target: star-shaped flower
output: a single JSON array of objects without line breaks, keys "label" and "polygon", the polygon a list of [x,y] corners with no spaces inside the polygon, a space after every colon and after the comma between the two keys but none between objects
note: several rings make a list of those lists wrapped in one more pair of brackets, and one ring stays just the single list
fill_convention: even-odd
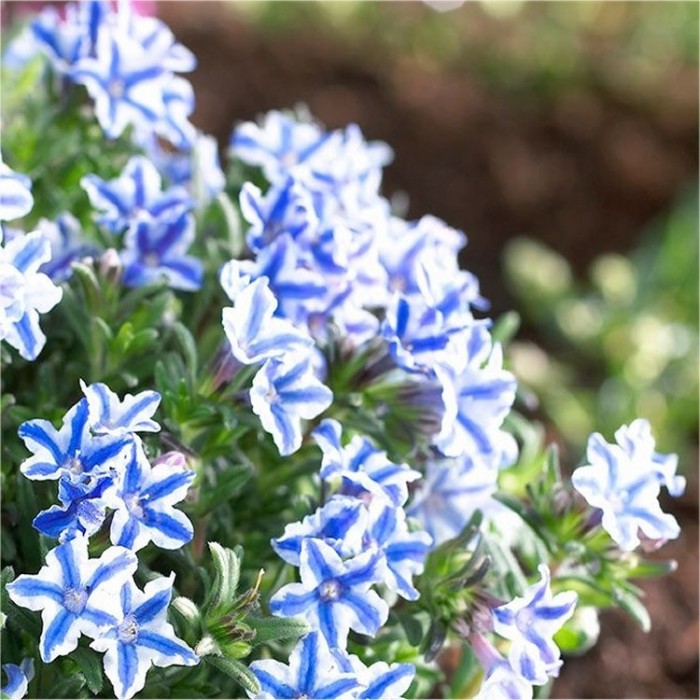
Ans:
[{"label": "star-shaped flower", "polygon": [[418,600],[419,593],[412,583],[413,576],[422,573],[427,555],[431,547],[432,537],[425,531],[410,532],[403,509],[394,507],[378,501],[372,501],[369,505],[370,524],[363,540],[364,548],[376,548],[384,554],[386,565],[384,582],[388,588],[407,600]]},{"label": "star-shaped flower", "polygon": [[355,655],[349,655],[341,650],[334,650],[333,655],[340,669],[348,673],[354,673],[362,686],[360,690],[354,693],[354,697],[363,700],[393,699],[402,697],[409,687],[415,675],[415,666],[410,663],[399,663],[389,664],[379,661],[368,667]]},{"label": "star-shaped flower", "polygon": [[267,360],[254,378],[250,392],[250,398],[253,410],[259,417],[263,427],[272,437],[281,455],[289,455],[300,448],[302,440],[301,419],[314,419],[331,404],[333,396],[332,391],[317,379],[312,368],[310,355],[298,353],[291,353],[282,360],[274,358]]},{"label": "star-shaped flower", "polygon": [[71,263],[89,257],[97,256],[100,252],[99,248],[84,237],[80,223],[70,212],[63,212],[53,221],[41,219],[38,224],[38,228],[50,243],[51,251],[51,259],[40,267],[40,271],[50,277],[52,281],[59,283],[69,279],[72,274]]},{"label": "star-shaped flower", "polygon": [[20,218],[29,212],[33,206],[33,198],[31,192],[31,180],[25,175],[16,172],[11,169],[0,159],[0,221],[12,220]]},{"label": "star-shaped flower", "polygon": [[176,636],[172,625],[167,622],[167,609],[171,599],[174,574],[150,581],[141,592],[130,578],[123,584],[119,593],[113,597],[112,606],[115,619],[108,629],[104,629],[90,646],[97,651],[104,652],[104,668],[118,698],[127,700],[144,687],[146,675],[152,664],[162,668],[174,665],[192,666],[199,662],[197,655],[180,639]]},{"label": "star-shaped flower", "polygon": [[72,80],[85,85],[95,102],[95,114],[106,136],[111,139],[119,137],[128,125],[133,125],[139,130],[150,130],[164,115],[163,90],[171,76],[136,38],[115,28],[103,25],[98,31],[94,56],[83,57],[74,64],[70,74]]},{"label": "star-shaped flower", "polygon": [[368,551],[344,562],[334,549],[321,540],[307,538],[302,544],[300,559],[300,569],[301,583],[287,584],[270,599],[270,609],[273,614],[288,617],[300,616],[307,620],[312,628],[320,631],[331,648],[345,648],[350,629],[373,637],[388,618],[388,606],[370,586],[383,580],[384,557],[378,551]]},{"label": "star-shaped flower", "polygon": [[623,549],[632,551],[640,542],[640,530],[644,537],[654,540],[665,540],[677,538],[681,530],[676,520],[672,515],[663,512],[658,499],[661,485],[669,480],[674,487],[675,464],[671,472],[665,470],[665,463],[656,458],[653,449],[653,440],[649,443],[650,434],[645,429],[635,436],[636,430],[642,426],[625,426],[616,433],[619,444],[610,444],[598,433],[591,434],[587,448],[588,464],[575,469],[572,475],[572,484],[591,506],[602,510],[602,526]]},{"label": "star-shaped flower", "polygon": [[445,407],[441,433],[437,436],[435,444],[444,455],[452,457],[467,455],[474,457],[481,455],[488,459],[503,452],[505,437],[501,427],[514,402],[516,389],[516,381],[513,375],[502,368],[503,360],[501,345],[492,343],[488,330],[482,325],[473,325],[467,343],[466,364],[461,368],[435,368],[443,387],[443,399]]},{"label": "star-shaped flower", "polygon": [[468,456],[456,459],[432,461],[428,463],[425,478],[420,483],[408,510],[409,515],[415,516],[432,537],[436,546],[459,535],[477,508],[486,514],[504,511],[492,497],[497,489],[498,467],[482,459],[474,460]]},{"label": "star-shaped flower", "polygon": [[49,312],[62,299],[62,289],[54,284],[46,274],[39,272],[39,268],[51,259],[51,250],[49,242],[40,231],[23,235],[18,235],[0,249],[0,340],[4,340],[19,351],[21,356],[28,360],[34,360],[45,346],[46,338],[39,324],[39,315]]},{"label": "star-shaped flower", "polygon": [[183,500],[196,473],[186,467],[184,455],[175,452],[164,455],[154,465],[150,465],[139,443],[134,443],[131,460],[127,464],[123,478],[114,482],[104,497],[115,510],[110,531],[110,537],[112,542],[136,551],[144,547],[151,541],[157,546],[166,549],[178,549],[190,541],[193,535],[193,526],[186,515],[172,506]]},{"label": "star-shaped flower", "polygon": [[93,433],[100,435],[123,435],[138,432],[156,432],[160,431],[160,425],[151,418],[157,409],[161,399],[160,393],[153,391],[143,391],[136,395],[126,394],[122,400],[106,385],[102,383],[94,383],[88,386],[80,379],[81,387],[88,403],[89,426]]},{"label": "star-shaped flower", "polygon": [[274,316],[278,303],[268,284],[267,277],[261,277],[240,290],[235,296],[233,307],[224,308],[222,313],[224,330],[230,343],[233,354],[243,364],[253,364],[298,351],[309,350],[313,344],[312,338],[294,327],[289,320]]},{"label": "star-shaped flower", "polygon": [[152,161],[143,156],[134,156],[129,161],[119,177],[112,180],[105,180],[95,175],[86,175],[81,180],[81,185],[87,193],[94,208],[101,212],[97,220],[102,225],[117,233],[134,226],[137,221],[146,218],[153,218],[165,221],[177,220],[194,206],[192,198],[184,188],[176,186],[163,190],[161,176]]},{"label": "star-shaped flower", "polygon": [[355,436],[348,445],[343,446],[341,442],[342,429],[337,420],[325,419],[312,434],[323,453],[321,472],[322,479],[327,480],[337,476],[343,479],[343,492],[365,498],[378,497],[387,501],[394,506],[402,506],[408,498],[407,483],[420,478],[421,474],[407,465],[392,463],[387,457],[386,452],[378,450],[367,437]]},{"label": "star-shaped flower", "polygon": [[299,567],[302,542],[308,538],[321,539],[336,550],[341,557],[353,556],[362,552],[362,539],[368,526],[368,512],[362,501],[353,497],[335,496],[313,514],[305,517],[301,523],[297,522],[287,525],[282,537],[272,540],[272,547],[280,557],[289,563]]},{"label": "star-shaped flower", "polygon": [[544,685],[550,677],[556,677],[562,664],[559,649],[552,637],[572,615],[578,598],[576,592],[568,591],[552,595],[550,588],[550,572],[545,564],[539,566],[541,580],[528,587],[523,596],[493,610],[494,632],[511,641],[509,660],[513,668],[529,682],[536,685]]},{"label": "star-shaped flower", "polygon": [[271,111],[265,117],[261,126],[251,122],[245,122],[236,127],[231,137],[230,146],[232,155],[247,164],[262,167],[265,177],[273,184],[285,180],[290,170],[309,163],[328,142],[333,135],[325,132],[315,124],[298,121],[279,111]]},{"label": "star-shaped flower", "polygon": [[124,267],[124,285],[131,287],[137,287],[163,280],[172,288],[187,291],[195,291],[201,288],[203,275],[203,265],[201,260],[186,253],[195,239],[195,219],[189,214],[183,214],[178,219],[142,217],[130,228],[124,239],[125,247],[120,254]]},{"label": "star-shaped flower", "polygon": [[87,399],[82,399],[65,414],[61,430],[56,430],[50,422],[40,419],[27,421],[20,425],[18,434],[33,455],[20,465],[21,472],[29,479],[42,480],[62,478],[73,483],[85,483],[96,477],[121,473],[128,458],[127,447],[133,443],[133,436],[129,434],[118,436],[111,435],[94,436],[89,429],[89,411]]},{"label": "star-shaped flower", "polygon": [[354,692],[359,686],[355,673],[340,671],[335,659],[328,650],[327,646],[317,631],[312,631],[299,641],[290,655],[288,665],[270,659],[255,661],[249,666],[261,685],[260,694],[254,695],[248,690],[249,696],[263,700],[302,698],[348,698],[357,697]]},{"label": "star-shaped flower", "polygon": [[133,552],[121,547],[109,547],[99,559],[89,559],[87,537],[78,536],[52,550],[46,555],[46,565],[35,575],[22,575],[7,585],[8,593],[15,604],[33,610],[42,610],[43,628],[39,644],[41,659],[47,663],[74,650],[82,633],[94,639],[99,636],[102,628],[116,622],[114,615],[114,594],[122,583],[133,575],[137,567],[137,560]]}]

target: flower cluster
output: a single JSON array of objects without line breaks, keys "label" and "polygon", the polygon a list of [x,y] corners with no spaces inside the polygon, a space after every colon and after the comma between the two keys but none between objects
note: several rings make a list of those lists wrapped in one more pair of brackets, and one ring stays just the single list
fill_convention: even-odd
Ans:
[{"label": "flower cluster", "polygon": [[105,181],[94,175],[85,176],[81,181],[94,209],[100,213],[96,221],[111,234],[123,235],[124,249],[119,253],[124,269],[124,285],[136,288],[163,279],[171,288],[192,291],[200,289],[203,272],[202,261],[187,254],[195,236],[195,222],[191,211],[196,203],[184,187],[177,185],[162,189],[162,178],[152,161],[144,156],[133,156],[118,179]]},{"label": "flower cluster", "polygon": [[[51,259],[51,246],[47,237],[40,231],[25,234],[18,230],[8,231],[3,224],[0,252],[0,338],[19,351],[20,355],[27,360],[35,360],[46,343],[46,337],[39,326],[39,315],[49,312],[62,299],[62,290],[51,281],[44,268]],[[14,172],[0,160],[0,221],[14,220],[22,217],[32,209],[31,181],[25,176]]]},{"label": "flower cluster", "polygon": [[190,83],[175,73],[192,71],[197,63],[192,53],[176,41],[169,29],[158,18],[138,16],[128,3],[119,3],[116,10],[108,0],[91,0],[83,3],[68,4],[63,18],[54,8],[46,8],[31,25],[32,37],[38,47],[49,59],[56,73],[76,83],[84,85],[95,102],[95,114],[107,137],[112,139],[120,136],[127,126],[133,126],[140,137],[145,138],[154,130],[178,147],[191,146],[195,131],[188,119],[194,107],[194,95]]},{"label": "flower cluster", "polygon": [[[11,660],[33,656],[48,664],[66,654],[99,654],[117,698],[158,694],[147,678],[150,667],[193,666],[206,659],[196,671],[170,670],[157,682],[178,684],[175,694],[207,695],[213,686],[262,698],[382,698],[427,695],[437,680],[435,658],[445,642],[465,641],[466,687],[475,687],[483,670],[478,698],[527,698],[559,673],[563,654],[583,648],[571,631],[580,611],[619,603],[645,621],[627,579],[651,567],[634,548],[650,549],[679,534],[678,524],[657,502],[662,486],[675,497],[686,488],[674,455],[658,454],[646,420],[618,429],[614,446],[595,433],[588,442],[588,463],[573,472],[574,499],[553,451],[546,452],[537,429],[513,412],[517,389],[476,277],[458,264],[467,236],[432,215],[405,222],[380,191],[384,167],[393,159],[389,145],[366,140],[357,124],[329,132],[303,114],[271,112],[256,123],[237,124],[230,139],[231,177],[223,177],[215,140],[196,131],[188,120],[195,104],[191,86],[180,74],[194,69],[195,58],[157,18],[137,16],[126,1],[90,0],[44,11],[30,25],[22,47],[48,56],[44,106],[60,95],[64,120],[55,129],[80,132],[89,145],[55,160],[77,161],[55,175],[66,191],[79,183],[81,202],[36,212],[37,231],[27,233],[4,227],[0,259],[0,337],[32,361],[45,345],[38,318],[63,299],[59,350],[32,376],[21,365],[3,398],[3,427],[31,453],[2,469],[11,489],[25,478],[44,483],[41,513],[32,508],[34,542],[57,540],[42,566],[23,540],[2,572],[10,602],[41,614],[42,625],[3,599],[9,623],[24,630],[11,644]],[[33,209],[31,180],[0,163],[0,221],[16,222]],[[23,140],[9,141],[12,167],[31,174],[37,203],[43,201],[49,165],[22,164]],[[6,696],[21,697],[32,679],[31,661],[4,665]],[[276,554],[281,586],[259,605],[265,569]],[[183,593],[173,605],[187,626],[176,632],[167,617],[175,580],[175,559]],[[88,362],[93,383],[80,382],[82,397],[65,412]],[[214,564],[213,579],[200,561],[207,542]],[[254,586],[241,594],[238,589],[252,569],[260,572]],[[211,283],[218,281],[229,301],[221,310]],[[47,390],[41,385],[60,366],[67,372]],[[105,383],[136,388],[119,396]],[[198,484],[184,452],[196,456]],[[62,416],[61,425],[29,415]],[[167,435],[153,417],[160,406]],[[42,410],[31,409],[40,393]]]},{"label": "flower cluster", "polygon": [[[319,659],[315,673],[325,679],[337,676],[331,697],[343,695],[360,698],[394,697],[406,691],[415,673],[411,664],[375,664],[368,669],[357,657],[346,654],[349,630],[374,637],[388,618],[388,604],[371,586],[379,584],[409,601],[420,597],[412,582],[413,576],[422,572],[432,540],[426,532],[409,530],[403,506],[408,498],[407,483],[420,477],[420,473],[403,464],[393,463],[365,437],[357,435],[344,447],[341,442],[341,428],[337,421],[326,419],[312,434],[324,454],[319,477],[338,486],[338,490],[315,513],[287,526],[283,535],[271,543],[281,558],[299,568],[301,582],[286,585],[270,599],[270,610],[276,615],[305,618],[313,631],[303,639],[293,653],[287,674],[292,674],[300,659],[313,652]],[[284,684],[275,686],[268,667],[279,662],[257,662],[252,666],[261,683],[263,696],[292,697]],[[309,692],[293,682],[296,692]]]},{"label": "flower cluster", "polygon": [[[191,540],[194,529],[186,515],[172,506],[184,499],[194,476],[181,453],[165,453],[151,465],[138,432],[156,432],[161,428],[152,418],[161,398],[154,390],[120,398],[101,383],[82,385],[84,397],[67,412],[58,431],[46,420],[36,419],[21,424],[19,434],[32,455],[21,464],[20,471],[31,480],[58,480],[59,503],[38,514],[33,523],[36,529],[61,543],[46,556],[46,565],[35,575],[23,574],[7,586],[11,599],[18,605],[42,612],[43,630],[39,648],[42,660],[47,663],[76,649],[81,633],[92,639],[91,647],[104,653],[104,668],[118,698],[129,698],[144,687],[146,674],[152,663],[158,666],[197,664],[198,658],[175,634],[165,615],[171,597],[174,575],[149,582],[141,592],[132,579],[138,564],[135,552],[153,542],[157,547],[176,550]],[[113,510],[109,534],[112,545],[97,559],[88,558],[89,539],[103,527],[108,509]]]}]

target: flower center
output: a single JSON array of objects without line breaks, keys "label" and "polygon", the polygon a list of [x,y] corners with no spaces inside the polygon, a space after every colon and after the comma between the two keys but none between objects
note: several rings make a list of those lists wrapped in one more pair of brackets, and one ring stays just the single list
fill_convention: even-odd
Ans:
[{"label": "flower center", "polygon": [[145,265],[149,267],[158,267],[160,263],[159,256],[155,253],[151,252],[146,254],[143,259]]},{"label": "flower center", "polygon": [[534,611],[528,608],[524,608],[517,613],[515,617],[515,622],[517,627],[520,631],[525,632],[533,625],[535,618]]},{"label": "flower center", "polygon": [[142,519],[144,514],[144,510],[142,505],[141,498],[137,495],[132,495],[125,498],[125,502],[127,509],[132,515],[138,519]]},{"label": "flower center", "polygon": [[65,591],[63,599],[64,607],[70,612],[76,614],[80,614],[84,609],[88,596],[87,591],[82,588],[72,588]]},{"label": "flower center", "polygon": [[119,625],[117,628],[117,636],[119,640],[124,643],[131,643],[135,642],[138,636],[139,626],[134,616],[128,615]]},{"label": "flower center", "polygon": [[341,585],[336,579],[332,579],[323,582],[320,587],[320,596],[323,602],[331,602],[336,600],[340,597]]},{"label": "flower center", "polygon": [[83,465],[80,459],[80,453],[79,451],[74,455],[68,457],[63,464],[63,468],[67,469],[72,475],[77,476],[81,475],[83,473],[84,469]]},{"label": "flower center", "polygon": [[611,505],[614,512],[618,513],[624,510],[626,505],[628,496],[628,492],[624,489],[617,492],[613,492],[610,496],[609,500]]},{"label": "flower center", "polygon": [[124,81],[118,78],[110,80],[107,86],[107,90],[111,96],[115,99],[120,99],[124,97],[125,91],[125,85]]}]

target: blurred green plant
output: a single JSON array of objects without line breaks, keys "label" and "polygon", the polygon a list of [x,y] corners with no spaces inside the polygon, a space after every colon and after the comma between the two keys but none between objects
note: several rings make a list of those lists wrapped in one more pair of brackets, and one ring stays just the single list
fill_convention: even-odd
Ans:
[{"label": "blurred green plant", "polygon": [[336,2],[238,1],[230,3],[232,9],[263,29],[274,32],[311,30],[376,47],[378,55],[409,57],[442,70],[468,70],[484,76],[496,86],[527,95],[534,90],[541,94],[573,89],[582,84],[610,86],[639,98],[648,99],[647,88],[683,66],[698,65],[698,4],[693,2],[655,3],[618,2],[542,3],[507,0],[469,2],[450,12],[437,12],[426,2],[365,2],[354,0]]},{"label": "blurred green plant", "polygon": [[690,454],[697,444],[698,410],[698,203],[695,191],[684,196],[668,215],[649,229],[640,247],[628,257],[613,253],[601,255],[591,264],[587,283],[577,282],[568,262],[554,251],[529,238],[517,238],[505,250],[506,278],[527,320],[533,323],[543,337],[542,345],[524,341],[512,343],[509,350],[513,369],[523,390],[529,389],[539,397],[541,411],[559,430],[575,454],[582,454],[581,437],[596,429],[609,436],[620,425],[639,415],[652,420],[662,450],[680,452],[682,464],[693,464]]}]

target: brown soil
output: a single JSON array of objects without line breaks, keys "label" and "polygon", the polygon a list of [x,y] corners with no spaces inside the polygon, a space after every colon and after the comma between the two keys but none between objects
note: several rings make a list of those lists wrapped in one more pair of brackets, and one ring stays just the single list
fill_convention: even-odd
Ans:
[{"label": "brown soil", "polygon": [[[409,217],[432,213],[467,232],[470,240],[464,263],[478,275],[496,313],[513,305],[502,282],[501,255],[504,243],[515,234],[534,235],[564,254],[581,271],[599,252],[632,250],[643,227],[669,207],[681,189],[694,184],[698,169],[698,78],[696,69],[679,70],[657,86],[658,94],[639,99],[602,87],[573,87],[547,99],[502,93],[467,71],[437,72],[415,59],[378,54],[377,49],[318,32],[262,34],[239,20],[221,4],[208,2],[160,3],[159,11],[181,41],[197,54],[199,65],[192,77],[197,97],[196,123],[226,145],[233,122],[250,119],[268,110],[306,103],[313,114],[329,127],[339,127],[355,120],[369,138],[386,140],[395,150],[395,163],[387,170],[385,191],[405,191],[410,197]],[[696,478],[684,499],[670,506],[684,526],[682,538],[661,550],[662,558],[676,558],[681,566],[672,577],[644,584],[654,628],[647,636],[616,611],[603,614],[601,642],[583,658],[568,661],[555,687],[554,697],[613,698],[698,698],[698,508]]]}]

